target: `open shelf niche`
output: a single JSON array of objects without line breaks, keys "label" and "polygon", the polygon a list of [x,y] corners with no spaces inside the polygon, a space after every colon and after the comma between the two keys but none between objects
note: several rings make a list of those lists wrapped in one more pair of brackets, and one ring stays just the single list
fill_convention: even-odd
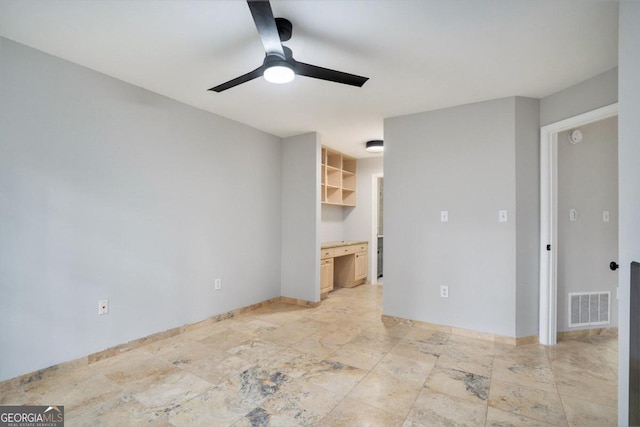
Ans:
[{"label": "open shelf niche", "polygon": [[351,157],[329,148],[322,146],[321,185],[321,203],[347,206],[356,206],[356,181],[357,159]]}]

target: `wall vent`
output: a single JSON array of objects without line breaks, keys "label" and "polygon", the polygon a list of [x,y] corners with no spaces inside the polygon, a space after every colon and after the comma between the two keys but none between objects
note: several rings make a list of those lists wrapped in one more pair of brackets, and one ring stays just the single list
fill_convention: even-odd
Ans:
[{"label": "wall vent", "polygon": [[600,325],[610,324],[610,291],[603,292],[591,292],[569,293],[569,310],[570,316],[569,323],[569,327],[574,327]]}]

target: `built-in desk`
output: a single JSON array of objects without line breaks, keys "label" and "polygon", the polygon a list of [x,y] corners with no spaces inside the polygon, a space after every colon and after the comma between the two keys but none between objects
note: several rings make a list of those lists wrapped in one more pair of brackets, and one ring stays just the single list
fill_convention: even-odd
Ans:
[{"label": "built-in desk", "polygon": [[335,286],[342,287],[353,287],[365,283],[367,278],[368,258],[367,259],[368,247],[368,241],[342,241],[340,242],[330,242],[324,243],[321,247],[321,298],[324,298]]}]

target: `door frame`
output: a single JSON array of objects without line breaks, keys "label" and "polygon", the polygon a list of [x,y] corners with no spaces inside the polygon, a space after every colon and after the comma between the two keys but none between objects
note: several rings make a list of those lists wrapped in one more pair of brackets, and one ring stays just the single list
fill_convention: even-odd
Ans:
[{"label": "door frame", "polygon": [[384,174],[382,173],[375,173],[371,176],[372,181],[371,218],[372,218],[371,225],[371,253],[369,257],[369,275],[371,284],[378,284],[377,267],[377,261],[378,239],[377,229],[378,221],[378,211],[379,199],[378,195],[379,189],[379,182],[378,178],[383,178]]},{"label": "door frame", "polygon": [[[541,127],[540,136],[540,236],[539,313],[539,343],[545,345],[555,345],[557,341],[557,243],[558,171],[558,133],[609,118],[618,115],[618,102],[576,116]],[[546,249],[549,244],[551,249]]]}]

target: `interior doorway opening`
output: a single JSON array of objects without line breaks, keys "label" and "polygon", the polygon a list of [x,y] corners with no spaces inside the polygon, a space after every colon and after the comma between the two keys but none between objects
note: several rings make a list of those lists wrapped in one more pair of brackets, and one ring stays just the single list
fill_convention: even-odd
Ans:
[{"label": "interior doorway opening", "polygon": [[383,254],[384,242],[384,219],[383,211],[384,203],[383,199],[384,187],[383,173],[372,174],[372,196],[371,235],[370,240],[372,243],[372,253],[370,257],[370,268],[369,275],[371,284],[382,284],[383,278],[383,272],[384,258]]},{"label": "interior doorway opening", "polygon": [[539,324],[539,342],[544,345],[555,345],[557,341],[558,321],[557,311],[558,237],[558,137],[559,133],[616,116],[619,112],[617,103],[548,125],[541,128],[541,149],[540,175],[541,179],[540,200],[540,301]]}]

